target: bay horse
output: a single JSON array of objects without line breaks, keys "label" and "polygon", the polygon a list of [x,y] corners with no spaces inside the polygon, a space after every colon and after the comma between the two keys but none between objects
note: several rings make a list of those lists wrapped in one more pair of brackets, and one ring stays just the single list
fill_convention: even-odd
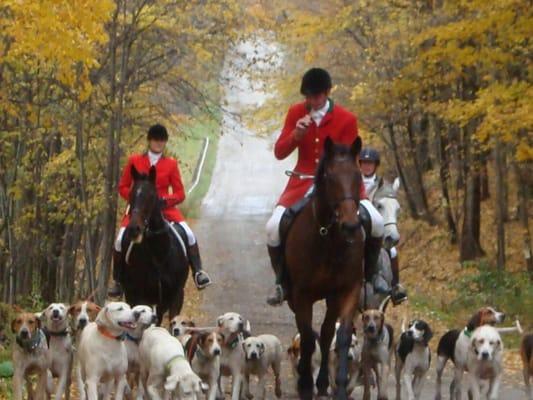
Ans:
[{"label": "bay horse", "polygon": [[364,237],[362,225],[358,213],[362,179],[357,160],[361,147],[361,139],[357,138],[350,147],[336,144],[328,137],[324,145],[324,154],[316,171],[314,192],[309,201],[295,218],[285,240],[285,262],[288,284],[287,298],[289,306],[295,315],[297,327],[301,337],[301,355],[298,367],[298,391],[301,399],[307,400],[313,398],[313,379],[311,371],[311,358],[315,348],[315,336],[312,325],[313,304],[322,299],[326,300],[327,309],[320,334],[321,365],[316,384],[319,396],[327,396],[329,383],[328,362],[329,349],[335,330],[336,321],[340,318],[340,327],[337,333],[337,346],[339,353],[339,365],[336,377],[337,390],[335,398],[343,400],[348,398],[346,387],[348,380],[348,351],[351,340],[354,318],[357,312],[364,276],[363,269]]},{"label": "bay horse", "polygon": [[134,182],[130,194],[129,204],[130,220],[123,238],[122,249],[128,249],[120,255],[124,264],[123,281],[126,302],[133,306],[142,304],[147,305],[156,305],[158,324],[162,323],[163,316],[168,310],[170,319],[179,314],[184,303],[184,289],[188,274],[188,261],[185,248],[170,230],[168,222],[164,220],[155,184],[156,178],[156,170],[153,165],[150,169],[148,175],[141,174],[132,166],[131,171]]}]

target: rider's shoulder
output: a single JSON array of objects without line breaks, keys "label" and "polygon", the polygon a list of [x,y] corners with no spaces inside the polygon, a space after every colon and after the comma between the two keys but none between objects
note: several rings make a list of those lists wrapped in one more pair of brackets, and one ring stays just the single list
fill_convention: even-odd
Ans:
[{"label": "rider's shoulder", "polygon": [[128,158],[128,161],[131,163],[138,161],[145,157],[147,155],[144,153],[133,153],[135,154],[131,154]]}]

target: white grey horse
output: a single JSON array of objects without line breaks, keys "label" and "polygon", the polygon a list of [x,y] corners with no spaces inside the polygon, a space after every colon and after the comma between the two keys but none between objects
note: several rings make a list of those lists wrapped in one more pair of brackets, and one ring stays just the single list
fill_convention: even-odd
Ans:
[{"label": "white grey horse", "polygon": [[[391,262],[389,250],[399,242],[400,238],[397,222],[400,210],[400,205],[398,201],[398,193],[400,186],[400,180],[397,178],[391,183],[381,178],[378,184],[374,189],[367,193],[369,199],[380,213],[384,221],[384,240],[380,255],[378,262],[378,279],[383,279],[388,287],[392,290],[392,275]],[[373,287],[372,282],[366,282],[364,290],[361,293],[361,303],[365,309],[377,309],[388,294],[385,293],[375,293]]]}]

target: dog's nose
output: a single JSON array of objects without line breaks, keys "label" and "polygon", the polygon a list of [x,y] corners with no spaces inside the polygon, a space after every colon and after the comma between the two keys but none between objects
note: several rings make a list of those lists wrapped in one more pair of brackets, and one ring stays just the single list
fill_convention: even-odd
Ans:
[{"label": "dog's nose", "polygon": [[213,353],[216,357],[217,356],[221,354],[220,348],[219,350],[218,348],[214,350]]},{"label": "dog's nose", "polygon": [[55,309],[54,309],[52,313],[52,316],[55,318],[59,317],[59,310]]},{"label": "dog's nose", "polygon": [[180,330],[178,329],[174,329],[172,333],[174,337],[175,336],[179,336],[180,334]]},{"label": "dog's nose", "polygon": [[369,325],[366,327],[366,331],[370,333],[373,333],[375,330],[375,326],[373,325]]},{"label": "dog's nose", "polygon": [[488,360],[490,355],[487,351],[483,351],[481,354],[483,360]]},{"label": "dog's nose", "polygon": [[29,335],[29,331],[26,329],[24,329],[20,331],[20,334],[21,338],[27,338]]},{"label": "dog's nose", "polygon": [[242,331],[244,330],[244,324],[243,322],[239,322],[239,330]]},{"label": "dog's nose", "polygon": [[253,352],[252,351],[250,358],[254,360],[256,360],[258,358],[257,353]]},{"label": "dog's nose", "polygon": [[83,329],[87,324],[88,322],[89,321],[85,318],[80,318],[78,322],[79,327]]}]

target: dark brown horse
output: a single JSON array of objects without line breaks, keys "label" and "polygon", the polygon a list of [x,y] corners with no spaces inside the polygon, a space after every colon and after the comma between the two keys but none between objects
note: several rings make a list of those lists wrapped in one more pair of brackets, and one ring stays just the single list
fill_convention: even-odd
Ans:
[{"label": "dark brown horse", "polygon": [[184,288],[188,275],[188,260],[186,256],[185,247],[180,244],[174,234],[170,231],[168,223],[163,218],[155,185],[156,175],[155,167],[151,167],[148,175],[140,174],[132,165],[132,175],[134,179],[134,183],[130,193],[130,221],[126,229],[122,244],[122,249],[126,249],[121,255],[125,264],[123,280],[126,301],[133,306],[141,304],[148,305],[156,305],[158,320],[160,325],[164,314],[168,310],[170,319],[180,313],[184,299]]},{"label": "dark brown horse", "polygon": [[311,372],[311,359],[315,345],[315,337],[312,326],[313,304],[320,299],[326,299],[327,311],[320,331],[320,343],[322,360],[317,382],[318,396],[327,396],[329,383],[328,374],[328,357],[330,346],[335,330],[335,324],[338,318],[341,323],[337,336],[337,347],[339,351],[339,367],[336,377],[337,391],[335,395],[337,399],[348,399],[346,387],[348,377],[348,350],[350,343],[354,318],[357,311],[363,280],[363,255],[364,243],[363,230],[358,215],[360,186],[362,181],[357,159],[361,146],[361,141],[358,137],[350,147],[335,144],[328,138],[325,142],[325,151],[316,173],[314,192],[309,202],[295,219],[286,239],[286,265],[289,284],[288,302],[295,315],[298,330],[301,336],[301,357],[298,367],[299,376],[298,385],[299,396],[303,399],[313,399],[313,380]]}]

